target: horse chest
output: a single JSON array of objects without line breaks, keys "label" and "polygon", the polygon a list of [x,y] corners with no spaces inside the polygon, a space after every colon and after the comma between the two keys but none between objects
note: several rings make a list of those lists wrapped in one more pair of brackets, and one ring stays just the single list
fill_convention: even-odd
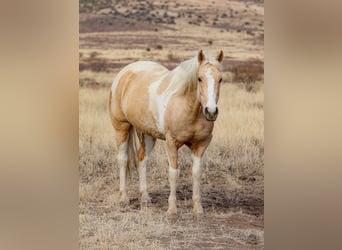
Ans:
[{"label": "horse chest", "polygon": [[197,119],[194,121],[184,120],[184,121],[176,123],[174,125],[171,129],[174,138],[180,143],[193,143],[199,141],[205,140],[207,137],[211,135],[213,128],[213,123],[209,122],[204,119]]}]

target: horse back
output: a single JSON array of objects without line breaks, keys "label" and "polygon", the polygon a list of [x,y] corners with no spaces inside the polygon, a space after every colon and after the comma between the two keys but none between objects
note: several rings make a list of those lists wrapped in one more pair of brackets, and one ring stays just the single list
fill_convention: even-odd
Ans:
[{"label": "horse back", "polygon": [[140,130],[155,137],[161,137],[156,124],[155,118],[152,112],[149,108],[149,88],[152,83],[159,80],[164,75],[170,71],[163,66],[157,63],[148,61],[140,61],[128,65],[119,72],[114,81],[111,89],[110,108],[112,120],[115,120],[123,122],[128,122],[135,127]]}]

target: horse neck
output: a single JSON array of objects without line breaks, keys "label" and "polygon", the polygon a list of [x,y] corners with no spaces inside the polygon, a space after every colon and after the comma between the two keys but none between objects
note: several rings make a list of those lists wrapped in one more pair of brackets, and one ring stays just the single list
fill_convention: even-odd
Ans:
[{"label": "horse neck", "polygon": [[185,99],[187,104],[187,111],[189,112],[189,116],[196,118],[199,112],[200,112],[200,108],[201,106],[200,102],[197,97],[197,88],[193,90],[186,93],[184,96]]}]

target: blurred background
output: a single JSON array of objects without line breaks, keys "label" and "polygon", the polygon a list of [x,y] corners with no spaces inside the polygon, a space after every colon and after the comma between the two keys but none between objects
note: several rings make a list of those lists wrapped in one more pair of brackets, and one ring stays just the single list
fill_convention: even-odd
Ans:
[{"label": "blurred background", "polygon": [[[79,190],[80,200],[80,245],[82,249],[92,249],[96,246],[100,246],[104,249],[174,249],[247,248],[262,249],[264,245],[264,6],[263,1],[214,0],[210,1],[181,1],[169,0],[155,1],[81,0],[79,5],[80,17],[79,29],[80,33],[79,66],[79,138],[80,158],[79,162],[80,184]],[[171,70],[183,61],[195,56],[200,49],[216,55],[220,50],[224,50],[223,79],[219,100],[220,115],[216,122],[212,141],[206,153],[202,180],[203,206],[207,214],[199,223],[194,221],[191,214],[192,204],[191,156],[187,147],[180,148],[179,163],[182,173],[178,181],[178,208],[181,212],[176,222],[168,221],[165,216],[169,191],[167,159],[163,141],[158,141],[153,151],[148,168],[148,189],[152,198],[152,204],[147,208],[140,208],[138,186],[138,172],[133,168],[129,182],[130,205],[124,209],[119,206],[118,197],[119,183],[114,133],[109,117],[108,106],[109,89],[117,73],[127,64],[140,60],[156,61]]]},{"label": "blurred background", "polygon": [[202,1],[177,1],[173,0],[157,1],[139,1],[103,0],[99,1],[85,0],[80,0],[80,50],[79,54],[80,64],[80,86],[108,86],[113,80],[113,76],[125,65],[136,60],[152,60],[163,64],[170,69],[174,68],[177,64],[193,56],[200,48],[216,54],[221,48],[225,53],[225,81],[233,82],[228,73],[244,71],[248,68],[255,74],[258,81],[263,76],[264,44],[264,12],[263,1],[232,1],[228,0]]}]

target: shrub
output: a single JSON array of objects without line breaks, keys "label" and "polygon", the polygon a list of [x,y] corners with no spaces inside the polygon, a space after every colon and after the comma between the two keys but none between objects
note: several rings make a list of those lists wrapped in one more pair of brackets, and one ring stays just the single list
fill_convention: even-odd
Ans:
[{"label": "shrub", "polygon": [[167,55],[167,58],[169,62],[171,62],[175,61],[175,58],[173,53],[171,52],[170,51]]},{"label": "shrub", "polygon": [[255,90],[255,86],[254,88],[256,82],[262,80],[263,74],[264,74],[264,70],[263,61],[262,61],[258,59],[253,59],[236,65],[232,67],[233,79],[234,82],[242,83],[246,91],[249,92]]},{"label": "shrub", "polygon": [[101,54],[95,51],[94,51],[90,53],[90,58],[93,59],[100,55]]}]

